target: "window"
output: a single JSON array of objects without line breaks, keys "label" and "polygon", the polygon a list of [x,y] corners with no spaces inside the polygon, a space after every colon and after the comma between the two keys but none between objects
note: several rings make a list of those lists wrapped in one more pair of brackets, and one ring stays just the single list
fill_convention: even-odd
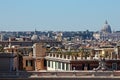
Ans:
[{"label": "window", "polygon": [[55,54],[53,54],[53,57],[55,57]]},{"label": "window", "polygon": [[55,62],[55,69],[57,69],[57,62]]},{"label": "window", "polygon": [[117,70],[117,63],[112,63],[112,68],[113,70]]},{"label": "window", "polygon": [[56,53],[57,57],[59,57],[58,53],[57,55]]},{"label": "window", "polygon": [[26,66],[33,66],[33,61],[31,60],[26,60]]},{"label": "window", "polygon": [[48,67],[50,67],[50,61],[48,61]]},{"label": "window", "polygon": [[58,62],[58,69],[61,69],[61,64],[62,63]]},{"label": "window", "polygon": [[54,67],[53,64],[54,62],[52,60],[52,69]]},{"label": "window", "polygon": [[62,70],[64,70],[64,63],[62,63]]},{"label": "window", "polygon": [[44,61],[44,65],[46,68],[46,64],[47,64],[45,59]]},{"label": "window", "polygon": [[28,66],[28,60],[26,60],[26,66]]},{"label": "window", "polygon": [[50,61],[50,66],[52,69],[52,61]]},{"label": "window", "polygon": [[67,62],[66,65],[66,70],[69,70],[69,67]]}]

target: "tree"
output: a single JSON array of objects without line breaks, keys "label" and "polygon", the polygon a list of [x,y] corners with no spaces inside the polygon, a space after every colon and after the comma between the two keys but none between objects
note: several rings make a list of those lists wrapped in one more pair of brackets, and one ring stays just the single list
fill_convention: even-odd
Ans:
[{"label": "tree", "polygon": [[82,48],[80,48],[80,50],[78,54],[78,56],[82,57],[80,58],[83,59],[84,49]]},{"label": "tree", "polygon": [[88,56],[89,58],[90,52],[88,50],[84,50],[84,54],[83,55],[85,58],[86,60]]},{"label": "tree", "polygon": [[4,52],[4,47],[2,46],[0,46],[0,52]]},{"label": "tree", "polygon": [[78,56],[80,56],[82,60],[84,56],[85,59],[87,59],[87,57],[92,57],[93,55],[92,50],[91,50],[84,48],[80,48],[80,50],[78,54]]}]

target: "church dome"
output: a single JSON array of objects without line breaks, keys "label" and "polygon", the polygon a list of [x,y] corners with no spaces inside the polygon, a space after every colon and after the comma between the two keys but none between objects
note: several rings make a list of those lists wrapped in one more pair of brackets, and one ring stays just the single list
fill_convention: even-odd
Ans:
[{"label": "church dome", "polygon": [[32,41],[38,41],[39,39],[38,35],[36,35],[34,34],[31,38]]},{"label": "church dome", "polygon": [[105,23],[102,29],[101,28],[101,32],[106,33],[111,33],[112,32],[111,29],[110,25],[106,22],[108,21],[105,21]]},{"label": "church dome", "polygon": [[32,41],[38,41],[39,40],[39,36],[37,34],[36,28],[33,35],[31,38]]}]

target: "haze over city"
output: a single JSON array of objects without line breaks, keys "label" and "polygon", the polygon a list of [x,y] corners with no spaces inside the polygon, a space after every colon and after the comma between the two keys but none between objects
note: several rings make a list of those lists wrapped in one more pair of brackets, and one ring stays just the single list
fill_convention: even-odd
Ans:
[{"label": "haze over city", "polygon": [[83,31],[89,29],[87,30],[94,31],[99,31],[102,27],[106,19],[108,22],[111,26],[112,30],[120,31],[120,22],[119,24],[120,19],[120,11],[117,9],[120,7],[119,2],[120,4],[120,0],[18,0],[1,0],[0,3],[0,31],[32,31],[36,28],[39,31],[50,31],[48,30],[57,31]]},{"label": "haze over city", "polygon": [[0,0],[0,80],[29,80],[67,80],[120,80],[120,21],[120,0]]}]

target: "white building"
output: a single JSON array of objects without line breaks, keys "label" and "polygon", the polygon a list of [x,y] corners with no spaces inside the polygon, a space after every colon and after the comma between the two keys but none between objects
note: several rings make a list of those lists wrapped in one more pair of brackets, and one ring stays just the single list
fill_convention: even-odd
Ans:
[{"label": "white building", "polygon": [[63,71],[67,71],[71,70],[70,61],[76,58],[71,56],[65,55],[54,53],[48,53],[48,54],[45,58],[47,61],[47,70],[52,70]]},{"label": "white building", "polygon": [[3,41],[3,36],[4,35],[0,34],[0,41]]}]

